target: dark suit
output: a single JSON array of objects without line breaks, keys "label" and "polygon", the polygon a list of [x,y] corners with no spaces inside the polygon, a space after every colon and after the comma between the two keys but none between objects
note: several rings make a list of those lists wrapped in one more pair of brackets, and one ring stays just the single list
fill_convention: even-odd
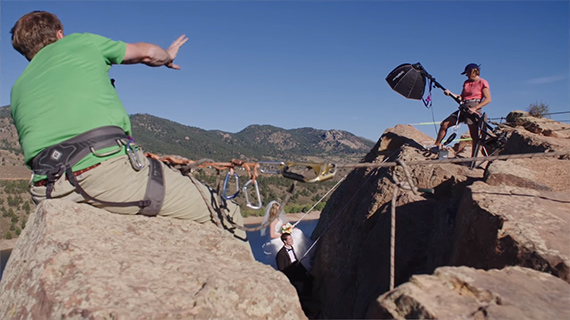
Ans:
[{"label": "dark suit", "polygon": [[291,283],[298,281],[304,281],[307,276],[307,270],[300,262],[294,249],[293,253],[297,259],[295,262],[291,262],[291,258],[284,245],[274,258],[277,260],[277,269],[285,274]]},{"label": "dark suit", "polygon": [[[293,267],[291,267],[292,263],[288,251],[287,253],[287,249],[284,245],[278,252],[276,256],[276,261],[278,269],[286,274],[289,273],[285,270],[289,270]],[[297,257],[294,251],[293,249],[294,256]],[[298,257],[297,260],[298,262]]]},{"label": "dark suit", "polygon": [[302,293],[305,287],[305,284],[309,278],[307,272],[306,268],[300,263],[298,257],[293,249],[294,256],[298,259],[293,263],[284,245],[278,252],[276,256],[276,260],[278,269],[286,275],[300,295]]}]

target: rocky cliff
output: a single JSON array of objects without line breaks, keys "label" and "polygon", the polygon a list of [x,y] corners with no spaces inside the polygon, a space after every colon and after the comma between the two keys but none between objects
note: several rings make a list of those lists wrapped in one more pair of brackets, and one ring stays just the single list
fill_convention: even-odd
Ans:
[{"label": "rocky cliff", "polygon": [[[510,123],[501,127],[510,135],[502,155],[556,151],[565,156],[498,160],[483,163],[472,169],[465,163],[440,162],[417,142],[431,139],[409,125],[389,128],[361,162],[365,163],[431,161],[425,164],[408,166],[410,182],[419,188],[434,189],[433,193],[417,193],[396,187],[396,181],[408,181],[403,167],[371,167],[352,170],[328,201],[312,238],[317,241],[313,273],[314,279],[312,307],[320,318],[362,318],[561,319],[570,317],[570,135],[565,125],[515,112],[509,115]],[[15,247],[0,285],[0,318],[142,319],[199,318],[297,319],[305,317],[295,290],[281,273],[253,260],[248,250],[212,225],[171,219],[115,215],[86,205],[51,200],[43,202],[31,216]],[[461,144],[450,150],[450,157],[462,158],[470,155],[469,145]],[[391,246],[392,200],[395,204],[395,246]],[[395,275],[391,277],[391,250],[395,252]]]},{"label": "rocky cliff", "polygon": [[507,267],[503,269],[493,269],[488,271],[465,267],[442,267],[435,270],[434,275],[415,275],[406,283],[378,298],[376,302],[372,304],[367,314],[367,318],[386,319],[509,319],[517,320],[526,319],[567,319],[570,312],[570,307],[568,299],[568,283],[549,274],[521,267]]},{"label": "rocky cliff", "polygon": [[[567,156],[512,159],[484,163],[474,169],[469,169],[469,163],[437,163],[437,155],[429,155],[418,142],[431,139],[410,126],[398,126],[387,129],[374,147],[362,161],[368,163],[393,162],[397,159],[408,162],[432,159],[433,163],[408,167],[412,182],[417,187],[434,189],[434,193],[415,193],[401,189],[396,190],[395,247],[395,286],[402,285],[390,291],[390,266],[391,202],[396,187],[394,175],[398,181],[407,181],[402,168],[363,168],[352,171],[327,203],[312,238],[318,241],[313,270],[315,281],[314,298],[320,302],[321,313],[324,318],[466,318],[535,318],[547,319],[568,318],[570,297],[570,158],[570,139],[567,125],[543,119],[532,118],[521,111],[509,114],[510,123],[501,126],[510,136],[502,155],[549,151],[565,152]],[[462,145],[451,151],[451,157],[470,157],[470,146]],[[539,297],[528,294],[528,290],[538,292]],[[464,280],[447,280],[450,275]],[[410,290],[421,293],[417,295],[408,294]],[[464,266],[478,269],[460,268],[451,266]]]},{"label": "rocky cliff", "polygon": [[212,224],[198,224],[193,222],[160,217],[128,216],[114,214],[83,204],[77,204],[61,200],[43,201],[30,218],[12,253],[0,284],[0,319],[200,319],[211,318],[234,319],[266,319],[270,318],[299,319],[305,318],[294,288],[282,273],[253,260],[250,250]]}]

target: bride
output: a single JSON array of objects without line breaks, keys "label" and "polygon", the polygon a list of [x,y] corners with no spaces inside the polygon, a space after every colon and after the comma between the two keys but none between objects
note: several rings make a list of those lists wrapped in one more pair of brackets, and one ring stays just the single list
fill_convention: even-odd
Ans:
[{"label": "bride", "polygon": [[307,251],[313,243],[312,240],[304,235],[303,231],[298,228],[292,226],[288,221],[281,205],[277,201],[272,201],[267,205],[263,222],[264,225],[269,220],[270,216],[277,216],[268,227],[261,230],[261,237],[267,236],[267,239],[262,247],[266,256],[267,264],[270,264],[273,268],[277,269],[276,262],[276,256],[278,251],[283,247],[283,243],[280,237],[283,231],[289,231],[293,238],[293,245],[296,255],[306,269],[310,271],[312,264],[312,256],[313,250],[309,251],[309,254],[305,255]]}]

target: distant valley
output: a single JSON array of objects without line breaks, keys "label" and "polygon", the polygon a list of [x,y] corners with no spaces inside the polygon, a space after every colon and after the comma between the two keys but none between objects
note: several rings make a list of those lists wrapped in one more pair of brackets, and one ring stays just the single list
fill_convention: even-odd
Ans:
[{"label": "distant valley", "polygon": [[[342,163],[359,162],[376,143],[348,132],[339,130],[321,130],[312,128],[284,129],[268,125],[251,125],[236,134],[217,130],[206,130],[177,123],[173,121],[146,114],[135,114],[130,116],[132,124],[133,136],[138,144],[146,151],[162,155],[178,155],[192,160],[209,159],[222,162],[238,159],[250,161],[285,161]],[[27,185],[31,172],[23,163],[23,155],[18,140],[18,136],[10,114],[9,106],[0,107],[0,238],[9,239],[18,236],[25,226],[28,216],[35,208],[28,191]],[[295,191],[285,208],[286,212],[304,212],[314,205],[348,171],[338,171],[333,180],[317,183],[296,183]],[[262,199],[265,205],[270,201],[283,199],[293,181],[277,175],[262,175],[258,179]],[[263,214],[263,210],[254,210],[246,207],[244,197],[240,196],[235,199],[242,209],[243,216]],[[213,185],[217,178],[209,170],[195,174],[197,178],[206,184]],[[321,210],[326,202],[325,198],[314,210]]]}]

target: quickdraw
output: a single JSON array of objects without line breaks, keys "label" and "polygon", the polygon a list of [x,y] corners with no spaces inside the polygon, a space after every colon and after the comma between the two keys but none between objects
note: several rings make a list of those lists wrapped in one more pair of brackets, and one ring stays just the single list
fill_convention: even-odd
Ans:
[{"label": "quickdraw", "polygon": [[[285,206],[293,192],[296,181],[311,183],[324,181],[333,178],[337,170],[336,165],[328,163],[288,162],[273,161],[247,162],[234,159],[229,162],[218,162],[208,159],[204,159],[196,161],[177,156],[161,156],[148,152],[144,154],[150,158],[160,161],[173,168],[177,169],[183,174],[189,177],[195,185],[199,182],[190,174],[197,168],[214,168],[218,173],[218,179],[216,186],[220,199],[219,203],[222,204],[226,200],[231,200],[239,196],[240,192],[244,193],[246,203],[247,207],[254,209],[261,209],[263,205],[257,180],[259,173],[272,174],[280,174],[284,177],[294,180],[293,184],[287,194],[286,198],[280,206]],[[218,226],[222,226],[217,214],[222,212],[222,207],[217,203],[212,205],[205,194],[201,194],[209,209],[213,220]],[[271,215],[269,221],[255,228],[249,228],[238,225],[226,216],[226,220],[234,227],[246,231],[256,231],[266,227],[276,218]],[[244,168],[247,172],[249,179],[240,190],[239,177],[235,170],[239,167]],[[233,179],[235,186],[235,192],[232,194],[228,194],[228,190]],[[224,170],[228,170],[223,182],[220,181],[220,172]],[[250,199],[250,193],[253,194],[254,199]],[[249,187],[253,187],[253,191],[249,190]]]},{"label": "quickdraw", "polygon": [[[233,159],[229,162],[218,162],[208,159],[204,159],[197,161],[187,159],[182,157],[174,156],[159,156],[159,155],[147,152],[145,156],[161,161],[171,167],[179,169],[183,174],[187,175],[197,168],[208,168],[210,167],[216,169],[219,173],[223,170],[228,170],[221,191],[221,195],[224,200],[230,200],[235,198],[240,194],[239,185],[239,177],[235,171],[235,167],[242,167],[248,172],[249,180],[243,187],[243,191],[246,196],[246,202],[247,206],[256,209],[261,209],[261,200],[258,185],[256,179],[259,175],[258,171],[259,167],[258,163],[244,161]],[[252,204],[248,195],[248,188],[251,184],[255,187],[255,193],[257,197],[257,205]],[[231,178],[234,178],[236,186],[236,190],[234,194],[228,196],[227,191]]]},{"label": "quickdraw", "polygon": [[[286,178],[301,182],[312,183],[325,181],[331,179],[335,176],[337,169],[337,165],[330,163],[289,162],[277,161],[271,161],[249,162],[233,159],[229,162],[215,162],[209,159],[204,159],[197,161],[187,159],[182,157],[166,156],[160,156],[156,154],[146,153],[146,156],[163,162],[171,167],[179,169],[183,174],[187,174],[196,168],[206,168],[210,167],[215,169],[219,172],[223,170],[228,170],[222,185],[221,195],[224,200],[230,200],[239,196],[240,191],[244,193],[247,206],[253,209],[260,209],[262,205],[257,179],[259,173],[270,174],[280,174]],[[239,175],[234,171],[238,167],[242,167],[247,171],[249,179],[240,190],[239,185]],[[235,184],[236,188],[233,194],[228,195],[228,189],[232,180]],[[250,193],[248,189],[252,185],[255,199],[250,199]]]}]

